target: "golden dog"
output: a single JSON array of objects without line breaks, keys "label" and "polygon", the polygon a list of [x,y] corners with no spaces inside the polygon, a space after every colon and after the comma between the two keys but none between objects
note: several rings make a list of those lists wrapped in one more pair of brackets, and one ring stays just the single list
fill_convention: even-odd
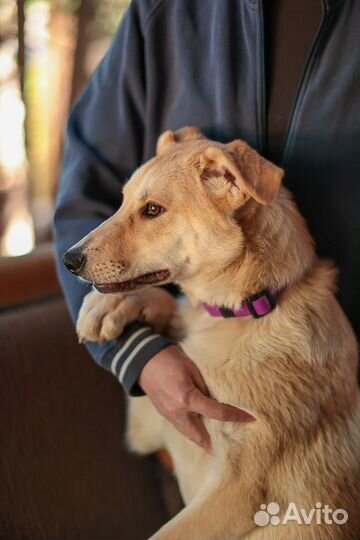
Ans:
[{"label": "golden dog", "polygon": [[[79,316],[77,328],[81,340],[100,341],[117,337],[126,324],[141,316],[160,331],[170,324],[181,336],[180,345],[200,369],[211,395],[218,400],[244,409],[257,418],[255,422],[242,424],[226,423],[204,419],[212,441],[213,453],[209,454],[186,439],[158,414],[147,397],[130,399],[128,438],[131,449],[145,454],[165,447],[170,452],[182,495],[186,504],[185,508],[154,535],[151,540],[360,540],[360,397],[357,382],[358,350],[352,329],[334,296],[335,271],[329,263],[317,259],[311,237],[289,193],[281,184],[283,171],[261,157],[240,139],[225,145],[208,140],[196,128],[184,128],[176,132],[166,131],[158,141],[157,156],[137,170],[124,188],[124,202],[116,214],[76,245],[86,256],[86,263],[81,270],[81,277],[93,283],[101,293],[94,291],[87,296]],[[267,288],[280,291],[276,308],[265,317],[222,318],[209,316],[202,303],[236,309],[250,296]],[[143,287],[172,281],[179,284],[190,302],[181,302],[176,311],[173,299],[163,289]],[[286,518],[290,504],[308,517],[308,523]],[[340,509],[343,519],[331,519],[321,508]],[[272,503],[268,510],[277,517],[266,524],[265,505]]]}]

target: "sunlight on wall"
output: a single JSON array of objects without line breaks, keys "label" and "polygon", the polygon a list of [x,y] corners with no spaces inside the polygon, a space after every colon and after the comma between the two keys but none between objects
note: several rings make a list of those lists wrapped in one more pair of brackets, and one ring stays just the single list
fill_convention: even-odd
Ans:
[{"label": "sunlight on wall", "polygon": [[13,216],[7,227],[3,236],[1,244],[1,254],[5,256],[16,256],[23,255],[31,251],[34,246],[34,239],[32,219],[30,215],[22,214]]},{"label": "sunlight on wall", "polygon": [[7,183],[13,183],[19,171],[24,167],[25,159],[24,130],[24,120],[25,112],[24,105],[21,99],[18,81],[12,76],[16,69],[14,47],[14,43],[10,42],[3,46],[0,51],[0,159],[1,174],[0,188],[3,190],[12,187]]},{"label": "sunlight on wall", "polygon": [[12,172],[24,166],[25,152],[23,141],[24,106],[21,100],[19,91],[14,84],[9,84],[0,90],[0,116],[1,120],[0,129],[0,165],[7,171]]},{"label": "sunlight on wall", "polygon": [[27,185],[27,168],[24,132],[25,109],[21,94],[16,63],[17,45],[16,40],[10,38],[1,44],[0,51],[0,196],[1,228],[0,255],[11,256],[22,255],[32,250],[34,245],[33,221],[29,211]]}]

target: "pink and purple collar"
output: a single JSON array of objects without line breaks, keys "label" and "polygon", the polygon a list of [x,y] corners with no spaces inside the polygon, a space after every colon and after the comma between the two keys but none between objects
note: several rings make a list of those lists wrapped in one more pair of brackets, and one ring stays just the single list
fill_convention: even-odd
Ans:
[{"label": "pink and purple collar", "polygon": [[277,303],[277,299],[284,289],[276,290],[270,293],[269,289],[264,289],[264,290],[245,299],[239,308],[233,310],[225,307],[207,304],[208,303],[203,303],[205,308],[211,316],[216,317],[232,318],[236,317],[239,318],[249,316],[258,319],[268,314],[275,309]]}]

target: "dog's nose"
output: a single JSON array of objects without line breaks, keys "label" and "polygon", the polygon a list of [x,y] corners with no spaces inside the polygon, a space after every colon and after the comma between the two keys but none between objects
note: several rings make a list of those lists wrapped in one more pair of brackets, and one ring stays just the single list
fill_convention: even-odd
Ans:
[{"label": "dog's nose", "polygon": [[63,256],[63,261],[68,270],[74,274],[78,274],[83,267],[86,261],[86,256],[81,250],[76,248],[77,249],[69,249]]}]

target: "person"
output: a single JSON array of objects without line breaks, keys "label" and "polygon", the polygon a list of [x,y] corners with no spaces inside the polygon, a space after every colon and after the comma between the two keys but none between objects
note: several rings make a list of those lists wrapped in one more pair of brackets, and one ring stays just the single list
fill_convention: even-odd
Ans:
[{"label": "person", "polygon": [[[72,317],[76,319],[82,300],[89,290],[63,267],[61,257],[64,252],[117,210],[121,203],[121,186],[137,167],[154,155],[157,138],[163,131],[189,125],[198,126],[208,137],[224,142],[240,137],[286,170],[285,184],[292,190],[316,240],[319,254],[334,259],[340,269],[339,298],[358,335],[360,330],[360,213],[358,209],[360,190],[360,56],[359,48],[360,3],[354,0],[277,0],[270,3],[263,0],[133,0],[122,22],[111,47],[72,111],[69,120],[63,171],[57,201],[54,225],[58,271]],[[96,361],[119,377],[126,392],[134,396],[146,393],[161,413],[189,438],[209,450],[211,443],[201,420],[201,414],[224,420],[240,420],[233,408],[210,399],[199,370],[179,347],[137,322],[128,326],[120,339],[102,345],[86,344]]]}]

